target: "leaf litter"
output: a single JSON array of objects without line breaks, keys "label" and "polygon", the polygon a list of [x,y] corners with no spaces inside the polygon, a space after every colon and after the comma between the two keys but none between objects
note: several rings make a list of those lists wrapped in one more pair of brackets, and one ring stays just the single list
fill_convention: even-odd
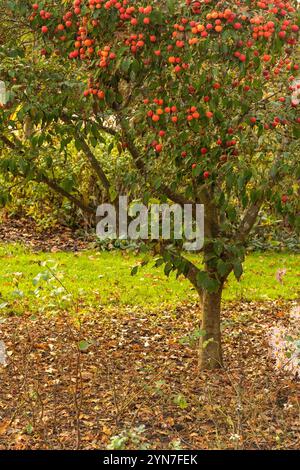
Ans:
[{"label": "leaf litter", "polygon": [[[185,449],[295,449],[299,447],[299,382],[286,376],[277,374],[270,356],[266,336],[270,327],[279,322],[286,324],[292,303],[279,301],[265,302],[237,302],[224,305],[223,326],[225,370],[213,372],[200,372],[198,366],[197,337],[194,333],[199,324],[199,309],[197,305],[183,304],[172,310],[144,314],[139,308],[128,308],[91,311],[78,319],[65,313],[48,317],[27,314],[3,319],[0,326],[0,338],[6,346],[6,365],[0,366],[0,449],[107,449],[114,437],[134,429],[141,429],[139,448],[164,449],[180,448]],[[129,441],[128,448],[134,447]]]}]

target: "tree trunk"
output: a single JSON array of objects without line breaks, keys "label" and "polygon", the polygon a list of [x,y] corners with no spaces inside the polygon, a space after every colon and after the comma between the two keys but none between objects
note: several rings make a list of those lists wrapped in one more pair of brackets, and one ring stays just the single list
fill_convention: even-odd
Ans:
[{"label": "tree trunk", "polygon": [[202,322],[201,329],[207,333],[201,338],[200,351],[200,366],[201,370],[209,370],[221,368],[223,365],[222,354],[221,335],[220,324],[221,302],[223,286],[222,285],[218,292],[212,293],[204,292],[202,298]]}]

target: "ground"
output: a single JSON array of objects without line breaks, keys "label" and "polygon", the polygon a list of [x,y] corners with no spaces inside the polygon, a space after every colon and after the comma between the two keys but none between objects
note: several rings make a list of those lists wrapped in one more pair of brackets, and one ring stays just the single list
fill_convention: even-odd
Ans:
[{"label": "ground", "polygon": [[173,311],[161,311],[160,315],[144,314],[139,308],[110,311],[93,312],[83,320],[81,326],[66,315],[47,317],[25,315],[2,319],[1,335],[8,348],[9,366],[1,369],[1,407],[0,449],[19,449],[55,448],[64,449],[106,449],[113,436],[144,426],[142,432],[136,431],[135,442],[128,442],[127,448],[142,448],[147,445],[152,449],[170,449],[174,448],[193,449],[296,449],[299,443],[299,385],[288,377],[277,375],[268,352],[266,334],[272,324],[286,322],[289,305],[285,302],[272,302],[263,303],[234,303],[226,306],[223,314],[225,369],[214,373],[205,373],[198,370],[197,347],[189,337],[199,319],[199,311],[196,305],[185,304]]},{"label": "ground", "polygon": [[0,246],[0,338],[7,347],[7,366],[0,366],[0,449],[106,449],[109,445],[115,448],[186,449],[296,449],[299,444],[299,382],[275,371],[268,344],[269,328],[276,324],[288,324],[288,313],[299,297],[299,255],[285,253],[273,254],[252,253],[248,257],[244,276],[240,284],[231,279],[225,290],[222,319],[225,362],[225,370],[207,373],[199,371],[197,347],[200,321],[200,310],[195,293],[183,279],[165,279],[161,270],[154,270],[150,265],[133,278],[129,271],[142,259],[133,253],[99,252],[84,243],[80,247],[87,251],[74,252],[69,236],[67,243],[69,252],[57,250],[66,248],[48,239],[41,252],[35,249],[41,244],[38,238],[25,247],[11,242],[20,240],[18,235]]}]

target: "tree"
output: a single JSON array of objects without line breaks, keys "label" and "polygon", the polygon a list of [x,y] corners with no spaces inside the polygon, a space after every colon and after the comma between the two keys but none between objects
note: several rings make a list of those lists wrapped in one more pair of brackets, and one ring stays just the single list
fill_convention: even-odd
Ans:
[{"label": "tree", "polygon": [[[148,2],[125,0],[60,1],[34,3],[14,1],[4,2],[8,21],[14,21],[15,11],[22,11],[23,19],[35,41],[33,51],[39,50],[45,61],[55,58],[83,87],[74,113],[71,109],[47,120],[72,123],[76,134],[84,138],[92,132],[96,140],[99,132],[111,135],[130,156],[144,183],[144,200],[155,194],[165,201],[205,205],[205,243],[203,251],[204,268],[190,261],[182,251],[182,243],[160,244],[160,254],[156,264],[165,263],[165,274],[175,271],[187,277],[199,293],[202,301],[202,322],[201,367],[213,369],[223,366],[220,325],[222,291],[231,271],[239,279],[242,274],[247,239],[263,206],[267,203],[288,214],[291,222],[300,225],[297,216],[299,177],[299,122],[292,96],[294,79],[299,66],[295,62],[299,27],[297,23],[297,1],[266,0],[222,1],[206,0],[179,2],[173,0]],[[293,174],[294,184],[287,193],[282,192],[283,182]]]}]

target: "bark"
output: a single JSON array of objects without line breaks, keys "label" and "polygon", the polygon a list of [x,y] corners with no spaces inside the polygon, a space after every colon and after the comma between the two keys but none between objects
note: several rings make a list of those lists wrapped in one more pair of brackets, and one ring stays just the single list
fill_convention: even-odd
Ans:
[{"label": "bark", "polygon": [[82,148],[82,149],[88,160],[92,168],[95,172],[102,183],[108,194],[110,187],[110,183],[107,178],[105,173],[103,170],[101,165],[95,156],[86,142],[80,135],[78,132],[76,134],[77,138],[81,144]]},{"label": "bark", "polygon": [[201,329],[207,333],[201,338],[200,349],[200,366],[201,370],[209,370],[222,368],[223,364],[221,337],[220,323],[221,309],[221,302],[223,286],[215,293],[201,292],[202,304],[202,320]]}]

